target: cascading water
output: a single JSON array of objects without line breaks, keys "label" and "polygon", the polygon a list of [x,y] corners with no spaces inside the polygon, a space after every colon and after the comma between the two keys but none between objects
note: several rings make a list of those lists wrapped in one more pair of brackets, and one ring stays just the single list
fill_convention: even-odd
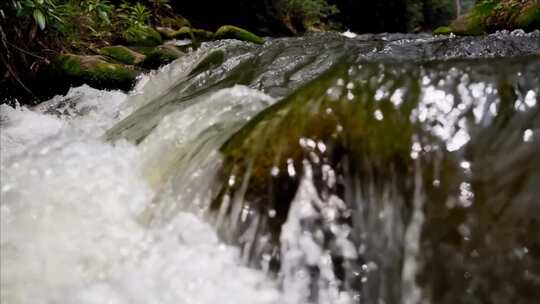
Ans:
[{"label": "cascading water", "polygon": [[299,38],[271,39],[262,47],[229,40],[209,43],[160,70],[144,77],[129,95],[80,87],[31,109],[1,106],[1,180],[1,301],[7,303],[497,303],[535,303],[540,296],[540,159],[539,154],[540,34],[515,31],[476,38],[433,37],[428,35],[351,35],[323,34]]}]

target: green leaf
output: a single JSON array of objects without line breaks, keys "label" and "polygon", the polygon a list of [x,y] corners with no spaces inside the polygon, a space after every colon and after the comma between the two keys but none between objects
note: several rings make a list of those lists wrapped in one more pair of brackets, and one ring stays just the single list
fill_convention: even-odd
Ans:
[{"label": "green leaf", "polygon": [[41,30],[44,30],[46,25],[46,21],[45,17],[41,11],[42,10],[37,9],[35,11],[34,9],[33,15],[36,22]]}]

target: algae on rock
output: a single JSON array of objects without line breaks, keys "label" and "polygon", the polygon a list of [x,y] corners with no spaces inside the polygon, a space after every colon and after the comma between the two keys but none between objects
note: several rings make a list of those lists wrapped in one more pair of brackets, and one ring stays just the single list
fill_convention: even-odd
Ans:
[{"label": "algae on rock", "polygon": [[131,65],[135,65],[141,62],[145,59],[145,55],[139,53],[124,46],[111,46],[105,47],[100,49],[100,54],[109,57],[122,63]]},{"label": "algae on rock", "polygon": [[447,27],[441,27],[435,30],[435,34],[444,34],[453,33],[459,35],[479,35],[500,30],[505,30],[522,29],[529,30],[540,29],[540,3],[536,0],[526,0],[522,1],[510,0],[485,0],[478,3],[469,13],[459,17]]},{"label": "algae on rock", "polygon": [[173,45],[169,45],[165,44],[155,48],[151,51],[147,53],[146,59],[140,63],[140,67],[141,66],[148,69],[153,69],[158,68],[163,65],[167,64],[184,55],[178,48]]},{"label": "algae on rock", "polygon": [[97,88],[111,88],[129,90],[133,85],[139,73],[133,68],[125,65],[108,62],[103,56],[84,56],[69,54],[63,54],[55,58],[51,66],[52,73],[72,84],[81,84],[86,83]]},{"label": "algae on rock", "polygon": [[258,44],[264,44],[265,40],[262,38],[244,29],[235,26],[229,25],[225,25],[216,30],[215,37],[218,39],[235,39],[239,40],[253,43]]},{"label": "algae on rock", "polygon": [[160,35],[157,31],[152,28],[148,26],[133,26],[126,30],[122,35],[124,39],[129,45],[144,46],[154,46],[162,44],[162,39]]},{"label": "algae on rock", "polygon": [[175,38],[175,35],[177,31],[169,27],[161,27],[159,26],[155,28],[158,33],[163,37],[167,39],[171,39]]}]

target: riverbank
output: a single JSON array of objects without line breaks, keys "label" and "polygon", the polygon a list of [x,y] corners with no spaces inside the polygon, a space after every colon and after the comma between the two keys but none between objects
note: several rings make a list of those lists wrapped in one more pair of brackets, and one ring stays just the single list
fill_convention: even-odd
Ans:
[{"label": "riverbank", "polygon": [[127,2],[119,4],[99,0],[79,1],[31,0],[0,5],[1,64],[3,69],[0,87],[0,101],[11,103],[33,104],[58,94],[65,94],[70,87],[86,84],[99,89],[119,89],[127,91],[131,89],[138,75],[157,68],[174,60],[197,48],[203,42],[219,39],[235,39],[259,44],[264,43],[264,39],[243,29],[229,25],[224,25],[213,31],[195,27],[185,18],[173,10],[167,1],[145,1],[146,5],[138,2],[132,5]]},{"label": "riverbank", "polygon": [[[451,0],[381,2],[377,4],[356,4],[349,0],[337,1],[308,0],[296,1],[233,1],[226,4],[213,4],[203,0],[186,6],[177,1],[162,0],[118,1],[94,0],[18,0],[0,5],[0,63],[2,67],[0,83],[0,102],[34,104],[58,94],[65,94],[69,87],[85,84],[101,89],[130,89],[138,75],[168,63],[198,48],[202,42],[230,38],[259,44],[265,41],[259,36],[299,36],[309,32],[342,31],[347,27],[358,33],[373,32],[431,32],[435,26],[448,23],[461,8],[454,8]],[[484,0],[477,4],[471,12],[460,17],[448,26],[437,28],[436,34],[480,35],[498,30],[522,28],[529,30],[540,28],[540,3],[535,0]],[[226,24],[240,25],[247,30]]]},{"label": "riverbank", "polygon": [[504,0],[498,1],[490,0],[486,0],[480,2],[468,13],[458,18],[449,25],[441,27],[435,30],[435,33],[442,34],[446,34],[453,33],[459,35],[481,35],[499,30],[516,29],[531,30],[540,29],[540,1],[536,0]]}]

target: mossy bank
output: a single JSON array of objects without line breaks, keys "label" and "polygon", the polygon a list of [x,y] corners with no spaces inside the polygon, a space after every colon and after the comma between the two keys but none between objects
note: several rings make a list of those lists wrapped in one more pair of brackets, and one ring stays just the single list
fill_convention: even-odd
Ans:
[{"label": "mossy bank", "polygon": [[437,34],[446,34],[453,33],[459,35],[480,35],[500,30],[505,30],[522,29],[528,31],[540,29],[540,1],[536,0],[485,0],[478,3],[469,13],[458,18],[448,26],[440,27],[434,31]]}]

